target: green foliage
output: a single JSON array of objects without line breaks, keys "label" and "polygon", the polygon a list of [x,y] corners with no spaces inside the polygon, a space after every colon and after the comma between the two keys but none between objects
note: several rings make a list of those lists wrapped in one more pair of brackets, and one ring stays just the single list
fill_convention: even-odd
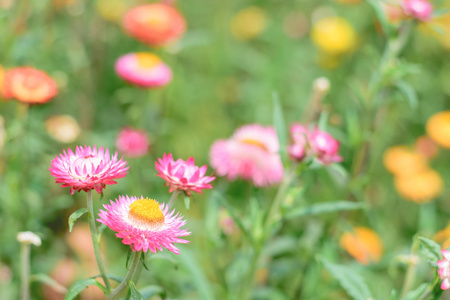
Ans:
[{"label": "green foliage", "polygon": [[88,212],[88,209],[86,208],[81,208],[71,214],[68,220],[69,228],[69,232],[72,232],[73,227],[75,223],[84,213]]},{"label": "green foliage", "polygon": [[286,212],[285,217],[287,219],[298,218],[298,217],[319,215],[326,213],[330,213],[349,210],[358,210],[363,209],[367,206],[363,203],[359,203],[347,201],[333,201],[331,202],[319,203],[306,207],[299,207]]},{"label": "green foliage", "polygon": [[441,259],[441,246],[432,240],[422,237],[418,237],[418,240],[420,244],[420,250],[423,255],[428,259],[428,261],[431,265],[432,266],[436,266],[436,262]]},{"label": "green foliage", "polygon": [[65,296],[64,300],[70,300],[75,299],[77,295],[90,285],[94,285],[98,287],[103,291],[106,292],[106,288],[95,279],[93,278],[89,278],[87,279],[81,280],[76,282],[69,288],[67,293]]}]

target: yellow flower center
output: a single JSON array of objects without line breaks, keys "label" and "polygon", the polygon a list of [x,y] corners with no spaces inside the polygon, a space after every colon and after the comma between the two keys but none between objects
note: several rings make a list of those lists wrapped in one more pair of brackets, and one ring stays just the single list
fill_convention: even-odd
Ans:
[{"label": "yellow flower center", "polygon": [[144,226],[150,229],[156,229],[160,228],[163,224],[165,220],[164,214],[163,214],[157,201],[152,199],[144,198],[133,202],[130,206],[129,212],[128,214],[130,219],[138,223],[139,225]]},{"label": "yellow flower center", "polygon": [[267,147],[261,142],[253,139],[248,138],[246,139],[241,140],[241,142],[247,144],[254,145],[266,151],[268,151]]},{"label": "yellow flower center", "polygon": [[158,56],[155,55],[150,53],[140,52],[141,53],[137,53],[136,56],[138,61],[138,65],[143,68],[151,68],[155,66],[161,62],[161,61]]}]

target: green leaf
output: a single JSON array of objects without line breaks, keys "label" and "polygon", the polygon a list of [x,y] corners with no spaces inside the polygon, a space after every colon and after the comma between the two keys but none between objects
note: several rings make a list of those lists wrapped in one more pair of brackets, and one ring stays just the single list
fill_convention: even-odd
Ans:
[{"label": "green leaf", "polygon": [[68,220],[69,226],[69,232],[71,232],[75,223],[79,217],[80,218],[84,213],[88,212],[88,209],[86,208],[81,208],[71,214]]},{"label": "green leaf", "polygon": [[363,280],[362,277],[349,267],[341,265],[333,264],[322,257],[322,261],[325,267],[332,276],[336,279],[345,290],[353,299],[358,300],[374,299],[367,285]]},{"label": "green leaf", "polygon": [[318,126],[321,131],[328,131],[327,128],[329,126],[327,126],[329,114],[329,113],[324,111],[320,114],[318,122]]},{"label": "green leaf", "polygon": [[280,151],[279,151],[281,156],[284,157],[286,156],[286,150],[288,137],[287,136],[287,131],[283,113],[280,100],[278,95],[275,91],[273,94],[273,117],[274,127],[276,131],[279,142],[280,147]]},{"label": "green leaf", "polygon": [[367,206],[363,203],[360,203],[348,201],[334,201],[332,202],[328,202],[315,204],[307,207],[302,207],[294,209],[287,213],[286,212],[285,218],[289,219],[303,216],[316,215],[340,211],[353,210],[363,209]]},{"label": "green leaf", "polygon": [[190,208],[190,197],[186,195],[184,197],[184,201],[186,210],[189,210]]},{"label": "green leaf", "polygon": [[396,86],[403,95],[405,96],[409,103],[411,107],[412,108],[416,108],[418,105],[418,101],[417,96],[413,88],[408,83],[401,81],[400,81],[396,83]]},{"label": "green leaf", "polygon": [[97,239],[98,243],[100,243],[102,234],[107,227],[105,224],[101,224],[101,225],[97,227]]},{"label": "green leaf", "polygon": [[418,237],[418,238],[420,245],[420,250],[422,254],[426,256],[432,266],[435,266],[437,261],[441,259],[441,250],[440,245],[435,242],[432,240],[422,237]]},{"label": "green leaf", "polygon": [[51,286],[54,290],[62,294],[64,294],[68,292],[67,288],[63,286],[52,278],[50,277],[46,274],[42,273],[37,273],[39,274],[34,274],[30,276],[30,282],[37,281],[35,282],[40,282],[47,285]]},{"label": "green leaf", "polygon": [[106,293],[106,288],[96,280],[93,278],[89,278],[87,279],[81,280],[74,283],[69,289],[64,299],[65,300],[70,300],[75,299],[76,296],[87,287],[91,285],[94,285],[98,287],[105,293]]},{"label": "green leaf", "polygon": [[[124,280],[124,277],[112,274],[107,273],[106,275],[108,278],[120,283],[121,282]],[[92,276],[92,278],[102,278],[101,274],[97,274],[99,275]]]},{"label": "green leaf", "polygon": [[408,292],[404,298],[401,299],[403,300],[417,300],[424,294],[427,289],[429,284],[427,283],[423,283],[416,289]]},{"label": "green leaf", "polygon": [[130,289],[131,295],[130,299],[133,300],[145,300],[143,296],[137,289],[133,281],[129,281],[128,284],[128,285]]},{"label": "green leaf", "polygon": [[140,294],[142,295],[144,299],[149,299],[154,296],[157,295],[162,296],[160,297],[165,298],[166,294],[165,290],[162,287],[154,285],[150,285],[152,286],[147,286],[139,290]]},{"label": "green leaf", "polygon": [[432,18],[440,17],[441,16],[445,15],[450,12],[450,8],[443,8],[441,9],[434,9],[433,11]]},{"label": "green leaf", "polygon": [[384,32],[387,36],[390,36],[392,26],[388,21],[385,13],[383,9],[380,4],[381,3],[380,1],[372,0],[366,0],[366,2],[370,4],[375,11],[375,12],[380,23]]}]

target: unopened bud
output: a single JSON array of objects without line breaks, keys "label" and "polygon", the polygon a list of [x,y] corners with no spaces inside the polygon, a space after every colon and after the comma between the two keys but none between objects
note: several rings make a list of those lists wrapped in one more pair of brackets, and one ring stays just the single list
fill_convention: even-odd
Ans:
[{"label": "unopened bud", "polygon": [[314,79],[313,86],[314,90],[316,93],[327,94],[330,88],[330,81],[325,77],[320,77],[315,80]]},{"label": "unopened bud", "polygon": [[32,244],[36,246],[41,246],[41,240],[39,236],[34,233],[29,231],[24,231],[26,232],[19,232],[17,235],[17,239],[20,243],[25,244]]}]

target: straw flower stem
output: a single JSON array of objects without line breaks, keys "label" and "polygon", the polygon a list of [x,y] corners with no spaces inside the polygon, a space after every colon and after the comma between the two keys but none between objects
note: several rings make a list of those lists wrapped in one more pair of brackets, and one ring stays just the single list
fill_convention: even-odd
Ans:
[{"label": "straw flower stem", "polygon": [[123,281],[113,290],[108,298],[108,300],[114,300],[122,291],[127,285],[129,281],[132,278],[138,267],[140,262],[140,258],[142,253],[142,251],[138,251],[136,252],[132,252],[133,261]]},{"label": "straw flower stem", "polygon": [[94,212],[93,210],[92,189],[85,193],[87,194],[87,205],[89,212],[88,217],[90,229],[91,237],[93,245],[96,260],[100,273],[102,277],[108,294],[109,294],[112,288],[110,283],[106,274],[105,268],[101,256],[100,249],[100,245],[97,234],[97,230],[95,222]]},{"label": "straw flower stem", "polygon": [[408,264],[408,269],[407,269],[403,285],[401,294],[401,298],[404,298],[409,291],[410,291],[413,286],[417,269],[417,264],[418,266],[419,259],[416,254],[415,254],[419,247],[418,243],[416,239],[414,239],[413,244],[411,248],[411,252]]},{"label": "straw flower stem", "polygon": [[171,209],[172,209],[173,206],[175,201],[178,196],[180,192],[177,190],[173,192],[168,204],[170,210]]},{"label": "straw flower stem", "polygon": [[30,295],[29,290],[30,257],[30,243],[22,243],[21,248],[21,300],[28,300]]}]

